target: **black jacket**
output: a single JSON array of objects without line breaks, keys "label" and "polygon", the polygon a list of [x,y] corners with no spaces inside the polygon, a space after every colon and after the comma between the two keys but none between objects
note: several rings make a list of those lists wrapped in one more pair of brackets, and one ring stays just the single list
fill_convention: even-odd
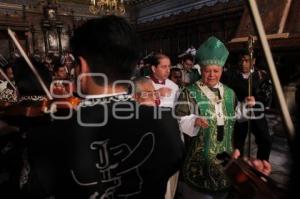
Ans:
[{"label": "black jacket", "polygon": [[[255,70],[252,74],[252,96],[254,96],[256,101],[262,102],[263,103],[265,107],[270,107],[272,100],[272,83],[268,75],[265,71],[261,70]],[[234,90],[237,96],[239,102],[240,101],[244,101],[245,97],[249,96],[248,95],[248,79],[244,79],[240,71],[228,71],[223,74],[222,82],[227,85]]]},{"label": "black jacket", "polygon": [[70,121],[59,121],[47,129],[39,129],[32,133],[31,145],[28,152],[30,157],[29,161],[32,168],[31,177],[23,189],[29,198],[41,198],[45,196],[53,195],[57,198],[89,198],[93,195],[96,199],[104,196],[113,198],[142,199],[160,199],[164,198],[167,182],[170,176],[180,168],[183,158],[183,146],[181,141],[177,122],[171,115],[171,110],[162,111],[160,117],[155,118],[156,112],[154,107],[139,106],[134,102],[128,101],[124,103],[111,103],[82,108],[74,114]]}]

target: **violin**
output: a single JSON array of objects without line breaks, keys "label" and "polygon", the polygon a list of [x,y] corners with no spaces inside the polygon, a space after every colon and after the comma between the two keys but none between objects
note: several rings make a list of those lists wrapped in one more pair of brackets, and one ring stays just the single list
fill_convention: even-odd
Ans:
[{"label": "violin", "polygon": [[55,80],[53,84],[52,83],[50,89],[54,96],[54,99],[52,104],[54,103],[56,106],[56,108],[63,109],[73,109],[75,110],[80,103],[81,102],[80,98],[74,96],[73,94],[75,90],[75,85],[71,84],[55,83]]},{"label": "violin", "polygon": [[[22,47],[15,34],[9,27],[8,29],[8,33],[24,60],[26,62],[34,76],[35,76],[43,91],[44,91],[43,98],[38,98],[38,100],[32,100],[30,99],[22,100],[16,103],[6,107],[4,111],[6,115],[18,116],[19,115],[29,117],[33,117],[42,116],[46,113],[51,113],[55,112],[59,109],[76,109],[80,102],[79,98],[72,96],[73,90],[73,86],[69,91],[70,95],[65,97],[64,96],[60,97],[59,95],[61,95],[58,90],[58,97],[54,97],[51,95],[56,93],[54,92],[51,93],[43,79],[34,65],[31,61]],[[37,96],[40,97],[42,96]]]},{"label": "violin", "polygon": [[3,115],[10,116],[18,116],[33,117],[37,117],[42,116],[46,114],[53,114],[58,111],[63,110],[76,110],[81,101],[82,100],[77,97],[72,96],[67,98],[62,98],[50,100],[46,99],[46,98],[40,101],[25,104],[23,103],[15,103],[1,108]]},{"label": "violin", "polygon": [[2,108],[3,114],[6,116],[20,116],[31,117],[35,117],[43,115],[43,111],[47,105],[48,102],[46,100],[42,100],[44,101],[37,102],[31,105],[24,105],[20,103],[14,103]]},{"label": "violin", "polygon": [[76,110],[76,109],[80,103],[81,101],[81,99],[77,97],[73,96],[71,97],[70,97],[62,99],[57,99],[52,102],[55,102],[57,104],[57,108],[60,109],[70,108]]},{"label": "violin", "polygon": [[232,159],[228,153],[224,152],[217,155],[217,158],[223,161],[224,170],[227,175],[231,180],[233,184],[233,187],[237,190],[240,195],[239,199],[240,198],[247,199],[278,199],[279,193],[280,192],[276,182],[272,179],[249,165],[244,159],[240,158],[236,159]]}]

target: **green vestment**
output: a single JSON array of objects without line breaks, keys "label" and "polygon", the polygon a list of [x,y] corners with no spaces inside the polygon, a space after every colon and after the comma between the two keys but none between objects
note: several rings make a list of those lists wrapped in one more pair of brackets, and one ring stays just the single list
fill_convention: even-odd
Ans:
[{"label": "green vestment", "polygon": [[[197,114],[207,118],[209,123],[209,127],[205,129],[201,128],[196,136],[191,138],[191,142],[187,149],[186,159],[183,166],[182,173],[185,182],[200,192],[215,192],[227,190],[231,184],[223,170],[222,162],[216,158],[216,155],[225,151],[231,154],[233,150],[232,145],[232,137],[235,119],[235,95],[233,90],[222,84],[224,92],[221,100],[224,117],[224,135],[222,141],[217,141],[217,121],[215,113],[215,107],[213,103],[200,88],[200,82],[197,82],[189,86],[182,92],[179,98],[179,102],[187,102],[194,105],[197,104]],[[193,113],[190,109],[190,106],[186,104],[179,104],[176,108],[176,114],[180,116],[189,115]]]}]

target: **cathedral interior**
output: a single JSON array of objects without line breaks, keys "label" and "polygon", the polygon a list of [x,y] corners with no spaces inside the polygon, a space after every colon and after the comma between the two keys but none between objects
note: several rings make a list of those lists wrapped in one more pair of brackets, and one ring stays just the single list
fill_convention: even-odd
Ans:
[{"label": "cathedral interior", "polygon": [[[29,0],[0,0],[0,65],[2,69],[13,60],[21,56],[18,49],[8,33],[8,29],[12,30],[27,55],[31,57],[36,57],[47,62],[47,59],[60,59],[70,53],[69,39],[73,36],[74,31],[88,20],[111,14],[121,15],[133,25],[141,41],[140,58],[146,58],[155,52],[159,52],[168,55],[173,66],[179,62],[181,56],[187,53],[190,48],[198,49],[201,43],[211,36],[215,36],[224,42],[230,52],[224,70],[235,70],[239,62],[239,54],[249,50],[249,38],[254,38],[254,43],[251,48],[257,58],[256,64],[269,74],[269,69],[262,43],[257,33],[255,24],[246,0],[106,0]],[[300,55],[300,0],[256,0],[259,10],[268,43],[270,47],[276,70],[290,117],[296,130],[299,124],[299,98],[300,72],[300,63],[298,59]],[[273,88],[272,101],[265,112],[267,124],[272,141],[272,146],[269,161],[272,166],[271,178],[275,181],[280,192],[277,198],[287,198],[291,181],[293,160],[291,149],[292,137],[287,127],[286,120],[282,115],[282,107],[277,95],[278,89]],[[18,164],[11,160],[19,157],[21,152],[12,149],[14,144],[25,144],[18,141],[10,141],[18,139],[20,127],[6,124],[5,108],[0,108],[0,144],[1,148],[0,161],[0,198],[6,198],[5,193],[15,191],[7,183],[11,178],[15,178],[19,175],[10,170],[17,170]],[[245,151],[255,156],[258,149],[252,134],[252,138],[248,137],[245,146]]]}]

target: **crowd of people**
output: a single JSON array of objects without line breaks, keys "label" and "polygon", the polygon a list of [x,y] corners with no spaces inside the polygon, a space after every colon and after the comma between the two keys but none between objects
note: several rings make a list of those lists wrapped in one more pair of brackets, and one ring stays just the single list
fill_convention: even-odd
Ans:
[{"label": "crowd of people", "polygon": [[[57,198],[109,198],[172,199],[229,198],[233,180],[228,177],[220,155],[226,151],[234,160],[244,155],[244,149],[247,125],[251,123],[251,132],[255,135],[258,148],[257,157],[248,162],[252,167],[268,177],[272,169],[269,161],[271,141],[266,122],[265,117],[256,117],[264,111],[252,113],[248,110],[257,110],[258,101],[263,103],[263,109],[269,108],[272,92],[272,84],[266,72],[255,68],[255,62],[253,58],[254,70],[250,66],[248,53],[241,56],[241,71],[222,71],[230,53],[223,42],[214,36],[210,37],[197,49],[195,54],[185,54],[177,66],[171,66],[171,59],[163,53],[155,53],[141,61],[137,34],[130,24],[123,18],[114,16],[105,16],[100,18],[89,20],[75,31],[70,41],[71,54],[55,61],[39,62],[35,59],[31,59],[47,86],[55,96],[72,94],[80,99],[80,103],[67,119],[48,118],[48,122],[36,124],[38,120],[30,118],[31,125],[21,124],[20,132],[26,135],[26,143],[21,154],[18,178],[19,198],[45,198],[53,196]],[[12,88],[5,79],[1,80],[0,98],[2,109],[22,103],[27,107],[36,102],[42,102],[48,98],[23,59],[19,58],[5,67],[5,73],[16,89]],[[251,97],[247,92],[247,83],[250,76],[254,79]],[[261,91],[261,85],[267,86],[265,90]]]}]

